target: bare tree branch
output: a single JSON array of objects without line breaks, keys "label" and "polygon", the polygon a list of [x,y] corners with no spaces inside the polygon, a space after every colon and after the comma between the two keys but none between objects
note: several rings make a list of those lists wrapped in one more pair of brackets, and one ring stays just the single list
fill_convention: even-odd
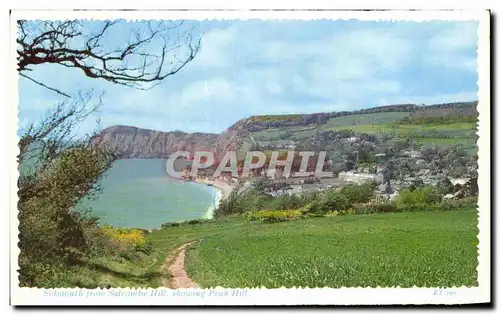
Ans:
[{"label": "bare tree branch", "polygon": [[[181,32],[183,21],[167,26],[161,21],[154,26],[150,22],[131,32],[129,42],[123,47],[114,49],[109,47],[108,34],[122,21],[105,21],[96,32],[89,33],[88,28],[78,21],[71,21],[18,21],[19,35],[17,41],[18,45],[18,70],[20,74],[32,70],[34,66],[42,64],[58,64],[65,67],[80,69],[87,77],[106,80],[110,82],[143,90],[147,90],[158,84],[166,78],[177,73],[195,58],[200,48],[201,38],[194,41],[191,35],[192,31]],[[25,75],[23,76],[40,85],[68,97],[67,94],[50,87]],[[154,45],[161,45],[160,49]]]},{"label": "bare tree branch", "polygon": [[72,97],[67,94],[62,92],[61,91],[54,88],[52,88],[30,77],[22,73],[18,73],[22,76],[43,87],[53,91],[57,93],[66,97],[70,98]]}]

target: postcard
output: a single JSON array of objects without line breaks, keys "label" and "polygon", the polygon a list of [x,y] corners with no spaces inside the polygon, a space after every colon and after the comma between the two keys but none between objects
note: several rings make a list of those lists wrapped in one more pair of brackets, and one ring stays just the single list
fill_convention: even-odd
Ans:
[{"label": "postcard", "polygon": [[15,305],[418,305],[453,305],[491,302],[490,155],[490,11],[371,11],[285,10],[40,11],[14,10],[11,14],[11,66],[9,77],[17,88],[10,93],[10,119],[18,122],[11,160],[11,303]]}]

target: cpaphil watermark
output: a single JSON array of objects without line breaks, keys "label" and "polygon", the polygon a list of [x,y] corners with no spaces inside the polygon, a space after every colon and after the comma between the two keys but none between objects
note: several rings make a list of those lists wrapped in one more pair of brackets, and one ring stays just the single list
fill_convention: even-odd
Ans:
[{"label": "cpaphil watermark", "polygon": [[[281,176],[286,178],[293,177],[332,177],[332,172],[323,171],[328,164],[326,158],[326,151],[319,151],[318,153],[311,151],[288,151],[286,159],[280,159],[280,151],[272,151],[270,155],[260,151],[248,151],[243,161],[237,161],[237,155],[235,151],[228,151],[217,163],[212,151],[198,151],[193,154],[187,151],[178,151],[170,155],[166,163],[166,171],[169,176],[176,178],[183,178],[187,176],[193,177],[197,177],[200,170],[205,170],[210,168],[215,169],[212,176],[217,177],[224,173],[230,173],[232,177],[236,178],[241,177],[248,177],[257,174],[273,178],[279,169]],[[175,169],[174,167],[176,160],[181,158],[192,161],[190,165],[181,171]],[[300,159],[300,165],[294,169]]]}]

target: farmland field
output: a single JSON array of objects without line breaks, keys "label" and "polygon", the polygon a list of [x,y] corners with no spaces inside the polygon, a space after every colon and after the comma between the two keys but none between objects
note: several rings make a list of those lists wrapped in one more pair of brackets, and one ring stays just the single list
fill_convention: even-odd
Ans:
[{"label": "farmland field", "polygon": [[413,133],[425,131],[439,132],[448,131],[469,131],[475,129],[475,124],[471,123],[454,123],[450,124],[443,124],[423,125],[403,124],[399,125],[393,124],[364,124],[348,126],[344,126],[332,127],[327,130],[351,130],[356,132],[369,133],[394,133],[397,135],[410,135]]},{"label": "farmland field", "polygon": [[468,211],[404,213],[397,213],[309,219],[275,224],[249,224],[236,229],[228,229],[221,233],[204,239],[187,253],[187,273],[203,287],[219,286],[230,287],[287,287],[300,286],[304,287],[381,286],[470,286],[476,285],[477,245],[476,210]]},{"label": "farmland field", "polygon": [[269,129],[252,133],[253,138],[256,140],[271,140],[280,139],[301,140],[309,138],[313,136],[316,130],[316,126],[299,126],[295,127],[289,127],[277,128]]},{"label": "farmland field", "polygon": [[409,112],[386,112],[384,113],[361,114],[355,115],[350,115],[332,118],[330,118],[326,124],[322,125],[323,129],[329,129],[333,128],[350,126],[354,125],[377,124],[389,123],[392,122],[397,121],[409,115]]},{"label": "farmland field", "polygon": [[350,130],[354,132],[373,134],[388,134],[398,138],[406,138],[413,137],[419,145],[450,145],[461,144],[468,150],[472,152],[476,147],[476,124],[467,122],[449,123],[421,124],[401,124],[397,122],[409,114],[406,112],[384,112],[386,113],[363,114],[343,116],[329,119],[327,123],[314,126],[298,126],[277,128],[273,128],[252,133],[253,138],[260,141],[264,140],[271,141],[276,145],[280,144],[283,140],[304,141],[312,138],[317,131],[329,131]]}]

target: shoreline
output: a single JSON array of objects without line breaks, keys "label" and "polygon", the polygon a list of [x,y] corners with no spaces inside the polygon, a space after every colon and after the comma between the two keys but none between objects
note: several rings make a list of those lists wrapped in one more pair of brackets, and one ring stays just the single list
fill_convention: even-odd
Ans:
[{"label": "shoreline", "polygon": [[197,184],[201,184],[205,186],[214,188],[216,193],[212,202],[213,204],[209,206],[207,212],[200,218],[207,219],[212,219],[215,211],[218,206],[220,201],[224,199],[229,197],[231,193],[234,188],[231,184],[225,181],[218,179],[209,179],[205,178],[201,179],[198,178],[190,180],[186,180],[178,178],[176,180],[189,183],[189,182]]},{"label": "shoreline", "polygon": [[208,187],[213,187],[217,193],[217,194],[214,200],[214,204],[208,208],[208,210],[204,217],[204,218],[209,219],[213,219],[215,210],[218,206],[221,200],[226,199],[230,195],[233,188],[230,184],[224,181],[215,179],[214,180],[208,179],[198,179],[198,178],[191,181],[195,183],[204,185]]},{"label": "shoreline", "polygon": [[216,180],[206,179],[194,179],[196,180],[192,180],[192,182],[203,184],[207,186],[211,186],[213,187],[221,193],[221,199],[228,198],[234,188],[232,185],[224,181],[215,179]]}]

